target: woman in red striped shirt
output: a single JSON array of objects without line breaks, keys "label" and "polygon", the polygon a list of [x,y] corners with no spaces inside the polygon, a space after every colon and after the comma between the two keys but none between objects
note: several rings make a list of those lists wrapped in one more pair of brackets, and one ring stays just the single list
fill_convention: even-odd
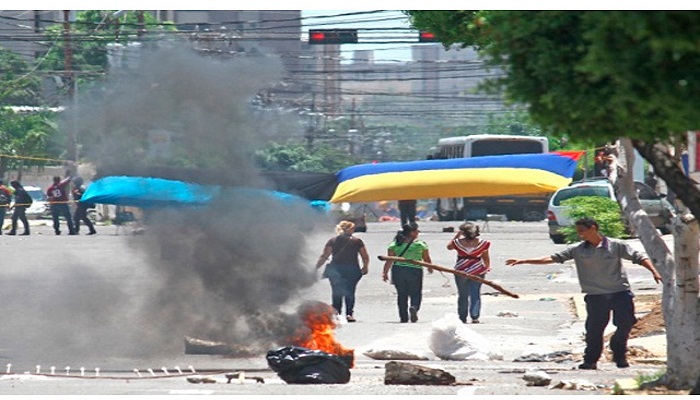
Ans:
[{"label": "woman in red striped shirt", "polygon": [[[460,226],[456,235],[447,245],[447,250],[454,250],[458,253],[455,269],[483,279],[490,270],[490,261],[489,250],[491,242],[479,239],[479,228],[475,223],[465,222]],[[458,291],[458,314],[461,321],[467,324],[467,317],[471,315],[472,323],[480,323],[481,300],[480,295],[481,283],[459,275],[455,275],[455,281]]]}]

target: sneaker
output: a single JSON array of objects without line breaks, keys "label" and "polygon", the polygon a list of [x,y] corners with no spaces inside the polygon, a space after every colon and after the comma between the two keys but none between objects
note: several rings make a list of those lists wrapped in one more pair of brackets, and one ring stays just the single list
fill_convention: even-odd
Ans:
[{"label": "sneaker", "polygon": [[597,370],[597,364],[595,363],[589,363],[585,362],[578,366],[578,369],[587,370]]},{"label": "sneaker", "polygon": [[11,231],[6,234],[8,235],[16,235],[16,232],[12,231]]},{"label": "sneaker", "polygon": [[472,319],[472,324],[478,324],[480,323],[479,319]]},{"label": "sneaker", "polygon": [[86,234],[87,235],[94,235],[98,232],[95,231],[93,231]]},{"label": "sneaker", "polygon": [[418,317],[417,310],[415,307],[411,306],[409,309],[410,317],[410,321],[414,323],[418,321]]},{"label": "sneaker", "polygon": [[351,322],[356,322],[356,319],[351,315],[347,315],[346,318],[347,322],[353,323]]}]

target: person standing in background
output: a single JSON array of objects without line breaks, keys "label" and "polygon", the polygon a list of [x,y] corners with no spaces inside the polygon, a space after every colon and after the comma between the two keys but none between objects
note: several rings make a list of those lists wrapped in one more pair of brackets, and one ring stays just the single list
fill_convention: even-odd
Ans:
[{"label": "person standing in background", "polygon": [[53,176],[53,183],[47,190],[47,195],[50,206],[53,222],[53,226],[56,236],[61,234],[59,217],[63,216],[66,221],[69,231],[69,235],[75,235],[77,234],[74,227],[68,203],[69,199],[69,190],[68,186],[71,181],[70,171],[66,171],[66,176],[62,181],[60,176]]},{"label": "person standing in background", "polygon": [[0,235],[2,235],[2,229],[4,225],[5,216],[10,206],[12,194],[12,190],[5,186],[3,181],[0,179]]},{"label": "person standing in background", "polygon": [[24,233],[21,235],[30,235],[30,229],[28,221],[26,217],[26,209],[30,207],[33,202],[33,200],[23,187],[19,181],[15,180],[10,182],[10,184],[14,190],[15,201],[13,206],[12,225],[11,230],[7,235],[16,235],[17,223],[18,219],[22,221],[24,228]]},{"label": "person standing in background", "polygon": [[88,208],[94,208],[94,204],[83,203],[81,199],[86,189],[83,184],[84,182],[82,178],[78,177],[73,180],[73,188],[72,193],[73,199],[76,203],[76,209],[74,215],[74,225],[76,234],[78,234],[80,230],[80,222],[83,221],[90,231],[86,235],[93,235],[97,233],[92,222],[87,215]]},{"label": "person standing in background", "polygon": [[401,224],[402,228],[405,224],[415,223],[417,206],[417,200],[398,200],[398,206],[400,213]]}]

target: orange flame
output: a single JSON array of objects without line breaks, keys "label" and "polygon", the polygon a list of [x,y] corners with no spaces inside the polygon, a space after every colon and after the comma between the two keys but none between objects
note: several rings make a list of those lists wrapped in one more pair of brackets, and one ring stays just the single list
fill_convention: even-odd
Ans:
[{"label": "orange flame", "polygon": [[354,365],[354,350],[345,348],[334,338],[334,330],[337,326],[335,319],[335,311],[332,306],[325,303],[318,302],[313,304],[308,303],[300,308],[299,314],[304,324],[307,329],[301,329],[292,341],[294,345],[314,350],[319,350],[345,358],[349,359],[351,364],[351,369]]}]

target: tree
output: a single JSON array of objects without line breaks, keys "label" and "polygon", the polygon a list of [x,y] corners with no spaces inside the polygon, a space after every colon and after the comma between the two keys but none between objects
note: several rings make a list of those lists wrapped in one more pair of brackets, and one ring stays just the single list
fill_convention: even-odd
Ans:
[{"label": "tree", "polygon": [[152,14],[141,11],[128,11],[120,14],[115,10],[88,10],[77,13],[75,21],[71,23],[71,29],[67,44],[63,23],[47,27],[46,32],[53,44],[39,66],[40,69],[50,71],[64,71],[66,66],[65,51],[66,46],[70,44],[72,57],[71,69],[80,73],[81,79],[90,80],[101,78],[109,68],[108,45],[119,44],[124,45],[130,42],[149,40],[148,33],[177,30],[173,24],[158,22]]},{"label": "tree", "polygon": [[12,157],[0,157],[0,177],[4,176],[6,171],[10,169],[16,169],[20,171],[19,176],[20,180],[23,168],[29,165],[42,165],[44,162],[34,158],[46,158],[53,154],[55,159],[57,154],[51,152],[52,148],[51,144],[57,133],[57,125],[51,112],[42,112],[26,114],[18,114],[10,110],[0,110],[0,154],[14,156]]},{"label": "tree", "polygon": [[10,51],[0,48],[0,105],[7,106],[38,106],[42,103],[40,95],[41,80],[32,73],[30,64],[20,56]]},{"label": "tree", "polygon": [[[502,90],[508,100],[526,105],[533,121],[550,131],[566,132],[571,137],[608,142],[626,137],[695,216],[700,215],[700,190],[684,173],[679,164],[669,152],[666,143],[682,141],[685,131],[700,128],[700,71],[696,67],[700,59],[700,13],[666,11],[407,11],[415,28],[432,32],[446,45],[476,46],[491,64],[499,66],[505,74],[488,85],[489,91]],[[622,200],[623,207],[648,252],[664,277],[664,317],[667,325],[668,361],[664,383],[673,388],[691,388],[700,375],[700,359],[696,356],[700,343],[700,303],[698,299],[697,254],[694,263],[675,263],[645,215],[632,192],[630,175],[627,171],[627,152],[623,152],[621,169],[614,168],[612,180]],[[674,227],[674,241],[697,251],[697,222],[692,218],[685,218],[689,225]],[[678,233],[688,231],[684,236],[684,243]]]},{"label": "tree", "polygon": [[273,143],[265,148],[256,152],[254,158],[257,165],[264,170],[281,170],[307,172],[334,172],[351,165],[355,164],[359,161],[352,158],[345,152],[325,145],[317,146],[312,150],[308,150],[303,144],[281,144]]}]

